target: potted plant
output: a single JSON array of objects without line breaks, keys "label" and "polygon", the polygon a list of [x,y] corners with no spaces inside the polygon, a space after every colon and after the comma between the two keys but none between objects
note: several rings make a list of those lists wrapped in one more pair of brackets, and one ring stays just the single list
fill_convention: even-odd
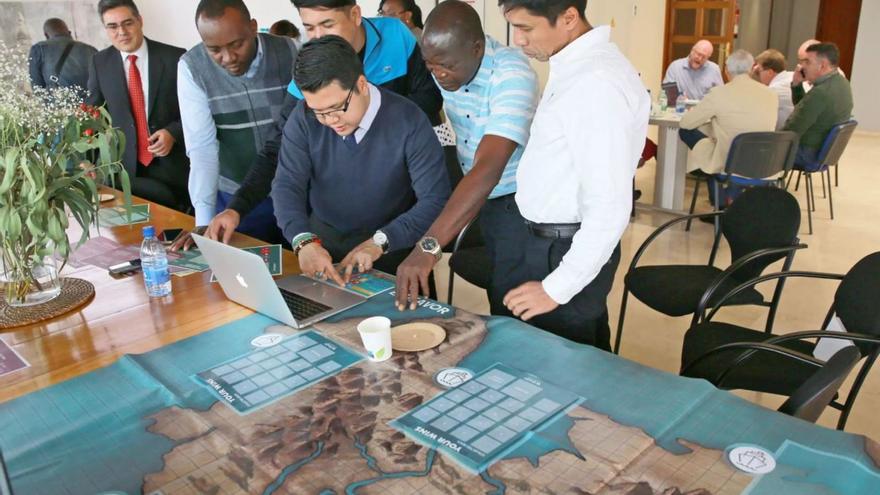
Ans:
[{"label": "potted plant", "polygon": [[131,204],[129,179],[120,160],[125,145],[123,132],[113,128],[107,110],[87,106],[83,102],[84,93],[80,88],[30,89],[26,53],[0,44],[0,249],[3,255],[0,270],[6,302],[11,306],[26,306],[46,302],[60,294],[57,260],[64,266],[72,249],[66,231],[71,216],[83,229],[77,245],[88,239],[91,225],[95,224],[100,203],[98,186],[109,181],[113,184],[118,180],[124,193],[126,207]]}]

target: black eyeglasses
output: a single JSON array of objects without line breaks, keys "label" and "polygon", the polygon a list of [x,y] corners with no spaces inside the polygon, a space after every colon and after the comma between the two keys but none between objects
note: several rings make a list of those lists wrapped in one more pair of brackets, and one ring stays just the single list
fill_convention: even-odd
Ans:
[{"label": "black eyeglasses", "polygon": [[355,86],[353,85],[348,94],[341,108],[336,109],[323,112],[315,112],[314,110],[310,109],[313,116],[319,120],[324,121],[334,117],[337,119],[347,112],[353,95],[353,91]]}]

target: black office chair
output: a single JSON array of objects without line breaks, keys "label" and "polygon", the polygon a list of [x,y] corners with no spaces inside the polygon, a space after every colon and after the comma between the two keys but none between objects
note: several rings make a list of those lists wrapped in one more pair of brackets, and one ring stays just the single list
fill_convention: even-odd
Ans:
[{"label": "black office chair", "polygon": [[[679,217],[664,224],[652,233],[638,249],[626,273],[614,352],[618,353],[620,348],[627,301],[630,291],[638,299],[653,309],[670,316],[681,316],[693,314],[695,324],[698,310],[706,292],[714,294],[708,305],[714,307],[725,293],[740,284],[757,276],[770,264],[784,258],[783,272],[789,270],[796,250],[807,247],[796,238],[800,223],[800,209],[796,199],[788,192],[775,188],[754,188],[744,192],[725,211]],[[693,218],[720,216],[720,229],[716,233],[708,263],[704,265],[686,265],[636,266],[647,249],[658,236],[675,225]],[[769,308],[766,326],[771,330],[777,306],[784,284],[780,281],[771,300],[765,303],[763,295],[756,290],[744,291],[724,301],[728,305],[761,305]],[[715,267],[714,263],[722,234],[730,247],[732,264],[725,269]]]},{"label": "black office chair", "polygon": [[[691,174],[696,181],[689,212],[693,215],[701,182],[711,177],[715,179],[714,183],[715,211],[719,210],[720,186],[757,187],[772,186],[783,187],[785,177],[792,168],[797,151],[798,137],[796,133],[788,131],[779,132],[750,132],[737,135],[732,142],[726,160],[724,173],[711,175],[707,174]],[[690,231],[691,220],[688,220],[685,230]]]},{"label": "black office chair", "polygon": [[[854,119],[836,125],[830,130],[818,154],[815,162],[807,163],[794,163],[793,171],[798,172],[795,188],[797,192],[802,174],[804,178],[808,216],[809,234],[813,234],[812,223],[812,213],[817,208],[812,180],[812,174],[819,173],[822,178],[823,192],[825,192],[825,177],[827,176],[828,182],[827,197],[829,201],[830,219],[834,220],[833,203],[831,184],[830,166],[835,166],[835,177],[838,173],[838,163],[858,123]],[[788,182],[792,179],[790,175]]]},{"label": "black office chair", "polygon": [[787,355],[778,348],[811,356],[818,343],[807,340],[824,339],[851,340],[865,359],[853,384],[845,399],[831,401],[830,406],[841,411],[837,427],[842,430],[862,385],[880,352],[880,252],[875,252],[856,263],[845,275],[796,271],[764,275],[744,283],[724,295],[719,301],[718,308],[745,291],[752,291],[757,284],[797,277],[840,280],[833,303],[826,316],[821,328],[826,329],[835,313],[847,331],[807,331],[775,336],[767,330],[761,331],[712,320],[717,311],[717,307],[703,317],[707,307],[702,305],[699,311],[702,320],[687,331],[683,344],[681,375],[690,377],[705,378],[728,389],[742,389],[790,396],[806,384],[816,371],[816,364]]},{"label": "black office chair", "polygon": [[452,304],[454,288],[454,278],[456,274],[470,283],[486,290],[491,286],[491,273],[492,265],[480,229],[480,215],[470,222],[459,234],[452,247],[449,263],[450,270],[448,284],[447,304]]}]

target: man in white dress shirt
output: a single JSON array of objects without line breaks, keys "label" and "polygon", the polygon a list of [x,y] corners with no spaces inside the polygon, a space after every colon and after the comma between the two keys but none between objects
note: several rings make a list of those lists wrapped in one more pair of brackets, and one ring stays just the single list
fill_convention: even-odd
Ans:
[{"label": "man in white dress shirt", "polygon": [[791,85],[794,72],[785,70],[786,62],[784,55],[776,49],[768,49],[758,55],[755,59],[755,63],[751,73],[752,77],[777,93],[779,106],[778,105],[776,130],[781,130],[794,107],[792,99]]},{"label": "man in white dress shirt", "polygon": [[585,18],[585,0],[499,0],[507,20],[514,28],[514,41],[529,57],[550,62],[550,78],[531,125],[530,138],[518,168],[516,202],[528,224],[530,235],[525,245],[510,245],[509,250],[524,249],[526,262],[519,270],[523,283],[506,294],[503,302],[515,316],[570,340],[610,350],[610,334],[606,302],[620,257],[619,242],[630,218],[633,176],[645,141],[650,110],[650,99],[634,68],[610,40],[610,27],[592,27]]}]

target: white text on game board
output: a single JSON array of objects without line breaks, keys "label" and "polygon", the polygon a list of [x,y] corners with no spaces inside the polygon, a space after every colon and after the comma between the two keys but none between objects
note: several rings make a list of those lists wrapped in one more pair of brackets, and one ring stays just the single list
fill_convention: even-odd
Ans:
[{"label": "white text on game board", "polygon": [[[439,303],[429,300],[430,299],[419,298],[417,302],[418,306],[438,313],[442,315],[448,313],[451,309]],[[395,296],[395,291],[390,291],[391,297]]]},{"label": "white text on game board", "polygon": [[437,441],[441,445],[460,453],[462,449],[457,444],[447,439],[440,437],[435,433],[425,429],[418,425],[415,429],[416,432],[421,434],[431,439]]},{"label": "white text on game board", "polygon": [[228,392],[224,389],[223,389],[221,385],[212,379],[208,379],[207,383],[212,386],[223,399],[227,400],[230,404],[235,402],[236,399]]}]

